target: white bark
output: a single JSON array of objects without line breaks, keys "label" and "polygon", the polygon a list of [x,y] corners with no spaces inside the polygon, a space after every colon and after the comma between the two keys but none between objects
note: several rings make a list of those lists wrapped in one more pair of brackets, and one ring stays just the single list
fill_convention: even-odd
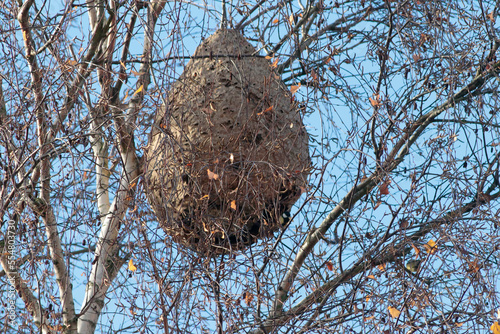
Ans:
[{"label": "white bark", "polygon": [[[134,123],[135,108],[139,107],[149,83],[151,50],[154,27],[159,14],[165,5],[164,1],[154,1],[148,7],[148,25],[145,29],[145,39],[142,59],[145,61],[141,66],[140,72],[144,74],[138,79],[138,86],[143,85],[143,92],[134,97],[129,104],[129,113],[126,117],[127,121],[124,123],[123,110],[112,107],[115,125],[117,132],[117,139],[123,166],[119,187],[107,214],[104,216],[98,241],[96,247],[95,255],[78,322],[78,333],[87,334],[95,332],[98,320],[104,306],[104,299],[110,285],[123,261],[117,257],[118,246],[117,241],[120,222],[123,218],[127,210],[137,183],[137,179],[140,174],[140,169],[133,138],[133,128],[129,125]],[[95,168],[100,168],[98,187],[99,208],[101,213],[106,204],[107,192],[107,180],[104,157],[105,145],[98,140],[93,143],[94,154],[102,164]],[[114,44],[108,41],[109,46]],[[112,267],[113,272],[108,271]]]},{"label": "white bark", "polygon": [[132,188],[132,182],[136,182],[139,172],[135,152],[131,151],[123,154],[124,164],[124,170],[123,170],[118,191],[102,226],[98,241],[96,246],[95,257],[81,310],[78,322],[78,332],[83,334],[94,333],[101,311],[104,306],[104,298],[113,278],[115,272],[110,273],[106,270],[110,265],[109,261],[114,261],[115,252],[120,221],[122,220],[126,212],[131,199],[130,192],[130,188]]},{"label": "white bark", "polygon": [[[69,275],[64,259],[59,233],[50,202],[51,180],[51,163],[49,155],[45,154],[50,150],[50,146],[52,137],[48,133],[47,122],[45,118],[45,109],[46,107],[43,94],[41,72],[38,66],[31,31],[31,25],[29,21],[29,10],[33,3],[33,0],[29,0],[24,3],[20,9],[17,17],[23,34],[24,46],[26,57],[30,71],[32,87],[37,105],[37,109],[35,110],[40,161],[40,175],[41,183],[39,200],[32,209],[41,216],[44,222],[45,226],[50,257],[53,264],[61,302],[63,323],[67,329],[66,333],[74,333],[76,330],[76,324],[74,303]],[[42,331],[46,330],[44,324],[40,323]],[[37,306],[40,310],[41,305]]]},{"label": "white bark", "polygon": [[91,145],[94,153],[96,177],[96,190],[97,204],[101,219],[101,224],[104,224],[107,216],[110,211],[109,189],[109,176],[110,176],[108,156],[108,145],[104,140],[100,130],[97,127],[94,121],[92,123],[92,132],[94,133],[91,137]]}]

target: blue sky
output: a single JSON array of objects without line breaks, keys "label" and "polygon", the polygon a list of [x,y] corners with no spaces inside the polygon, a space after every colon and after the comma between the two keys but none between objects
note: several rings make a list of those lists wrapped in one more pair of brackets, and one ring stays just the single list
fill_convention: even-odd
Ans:
[{"label": "blue sky", "polygon": [[[311,176],[311,192],[319,186],[316,197],[306,204],[284,236],[284,242],[278,247],[283,254],[269,273],[268,292],[272,295],[275,282],[282,277],[306,231],[313,226],[317,226],[325,216],[343,197],[353,185],[359,170],[359,150],[364,139],[363,134],[373,110],[369,98],[373,97],[379,65],[371,56],[375,51],[362,46],[350,49],[333,56],[331,62],[318,73],[331,81],[324,89],[328,100],[319,92],[303,85],[295,96],[308,106],[304,121],[312,140],[311,145],[315,168]],[[392,219],[392,211],[402,202],[405,192],[411,184],[410,175],[423,171],[438,140],[447,143],[438,154],[456,162],[450,165],[444,160],[429,167],[429,182],[422,184],[415,205],[416,209],[407,213],[406,217],[416,224],[424,222],[438,212],[446,212],[454,201],[460,204],[462,194],[454,194],[464,187],[459,178],[454,182],[440,182],[445,175],[461,172],[458,167],[465,163],[464,157],[472,157],[473,161],[484,161],[487,154],[494,155],[497,147],[490,144],[491,152],[479,149],[486,143],[498,143],[497,129],[474,136],[474,127],[456,124],[427,132],[398,169],[402,172],[392,178],[389,196],[382,198],[376,192],[368,197],[356,214],[339,222],[338,231],[347,230],[346,235],[364,234],[365,230],[382,233]],[[164,259],[166,268],[170,263],[173,269],[166,275],[174,287],[180,287],[185,273],[176,269],[180,268],[179,263],[190,258],[165,247],[165,237],[149,211],[130,215],[126,219],[130,226],[123,227],[125,252],[130,252],[139,270],[132,275],[125,267],[109,295],[105,314],[101,317],[103,332],[112,319],[114,330],[141,323],[141,314],[132,315],[133,303],[156,314],[153,304],[157,295],[157,285],[143,269],[149,269],[145,253],[139,250],[143,238],[137,230],[145,223],[150,238],[158,248],[156,257]],[[56,189],[61,195],[61,207],[56,209],[62,226],[71,221],[79,223],[77,230],[65,230],[64,240],[76,250],[85,238],[87,245],[92,243],[99,228],[96,224],[96,209],[87,197],[95,188],[90,154],[82,158],[76,155],[66,157],[54,163],[54,168],[63,177],[67,174],[74,187]],[[215,31],[219,24],[220,2],[181,4],[168,2],[155,43],[156,57],[187,57],[192,54],[201,40]],[[153,74],[157,84],[162,88],[157,90],[151,85],[146,105],[139,118],[147,121],[169,85],[182,71],[187,59],[179,59],[155,64]],[[315,249],[318,260],[308,262],[303,278],[309,278],[308,273],[318,271],[317,281],[298,284],[290,305],[321,284],[321,275],[326,280],[333,275],[322,267],[324,259],[329,259],[338,267],[335,261],[339,255],[334,246],[324,242]],[[262,259],[246,253],[236,257],[230,265],[234,270],[225,281],[225,289],[236,296],[241,296],[252,284],[255,273],[246,271],[253,260],[258,263]],[[414,63],[414,54],[403,54],[411,70],[407,80],[402,72],[392,76],[392,82],[384,83],[383,97],[391,99],[395,103],[405,96],[408,84],[421,78],[420,70]],[[89,253],[78,258],[87,262],[72,262],[75,282],[74,291],[77,305],[82,299],[93,254]],[[72,37],[75,54],[79,54],[80,41],[90,38],[86,13],[75,18],[67,33]],[[199,300],[200,305],[204,304],[203,288],[207,283],[208,277],[193,263],[195,276],[188,285],[193,295],[191,300]],[[426,111],[442,102],[447,97],[429,94],[427,99],[419,101],[419,110]],[[364,249],[354,245],[344,251],[343,267],[357,259]],[[193,310],[206,319],[205,324],[213,325],[216,312],[214,303],[207,302],[207,312],[202,312],[200,307]],[[340,50],[349,43],[348,35],[333,35],[334,39],[328,46]],[[272,21],[274,17],[283,23],[289,15],[289,7],[265,15],[266,19]],[[282,24],[265,37],[275,42],[287,32],[287,24]],[[305,51],[304,56],[307,60],[320,60],[331,51],[325,48],[316,52]],[[358,33],[382,32],[384,27],[367,24],[357,27]],[[369,150],[365,150],[367,164],[362,169],[367,175],[374,168],[374,158]],[[132,54],[140,56],[142,35],[138,33],[132,46]],[[443,260],[435,255],[429,268],[429,275],[443,266]],[[426,211],[432,200],[440,197],[446,198],[441,203],[443,207]],[[136,90],[133,75],[121,95],[128,91],[129,96]],[[472,178],[480,167],[470,163],[464,173]],[[454,118],[456,113],[463,115],[458,107],[444,114],[442,118]],[[75,195],[74,191],[81,191],[82,196],[70,203],[66,200]],[[100,92],[96,83],[90,99],[95,100]],[[306,198],[306,193],[291,212],[295,214]],[[146,203],[143,194],[139,194],[136,203],[140,206]],[[138,146],[146,145],[145,136],[139,136]],[[40,281],[50,280],[50,274],[40,274]],[[254,36],[249,26],[245,31],[245,36]],[[291,46],[286,44],[281,52],[286,54]],[[300,10],[294,1],[293,11],[298,14]],[[446,245],[453,246],[453,240],[443,240]],[[137,71],[139,67],[130,65],[129,71]],[[21,44],[22,38],[17,31],[17,39]],[[49,11],[58,12],[57,7],[51,7]],[[74,165],[81,166],[80,170],[73,170]],[[4,90],[9,89],[8,84],[4,82]],[[333,233],[325,237],[333,240]],[[378,199],[382,204],[375,209]],[[237,22],[238,14],[232,10]],[[338,292],[339,296],[350,291]],[[261,47],[253,40],[253,46]],[[484,106],[493,110],[496,106]],[[152,333],[157,329],[147,328]],[[286,84],[297,84],[292,80]],[[492,286],[499,286],[496,280]],[[396,56],[394,51],[388,55]]]}]

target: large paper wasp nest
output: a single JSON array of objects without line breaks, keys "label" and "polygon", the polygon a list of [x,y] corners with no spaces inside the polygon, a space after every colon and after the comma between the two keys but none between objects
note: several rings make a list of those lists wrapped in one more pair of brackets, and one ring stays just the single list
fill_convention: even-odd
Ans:
[{"label": "large paper wasp nest", "polygon": [[306,187],[310,163],[308,147],[308,137],[292,95],[273,70],[269,60],[255,54],[255,49],[237,31],[224,29],[216,32],[201,44],[166,97],[167,102],[157,113],[146,155],[146,177],[148,199],[163,229],[177,241],[207,255],[222,253],[229,250],[241,250],[261,238],[267,237],[280,228],[280,216],[292,207]]}]

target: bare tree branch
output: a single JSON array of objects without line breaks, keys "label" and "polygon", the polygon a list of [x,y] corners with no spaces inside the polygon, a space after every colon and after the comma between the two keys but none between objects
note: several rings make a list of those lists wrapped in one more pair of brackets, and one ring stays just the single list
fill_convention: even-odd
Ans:
[{"label": "bare tree branch", "polygon": [[[437,117],[443,112],[457,103],[465,99],[467,95],[476,90],[497,73],[500,63],[499,61],[490,71],[484,72],[475,77],[471,82],[443,104],[435,108],[412,123],[403,131],[404,135],[394,146],[382,166],[365,180],[350,190],[349,192],[335,208],[331,211],[318,228],[311,230],[308,235],[305,241],[300,248],[291,267],[280,284],[276,294],[273,310],[263,326],[264,330],[260,329],[254,333],[261,333],[270,332],[276,325],[275,321],[282,313],[283,304],[287,299],[291,288],[300,269],[306,258],[312,251],[317,243],[322,239],[326,232],[341,215],[350,210],[357,201],[370,192],[382,179],[385,174],[393,170],[403,161],[405,156],[409,153],[411,146],[431,123]],[[353,277],[363,270],[364,266],[364,259],[360,258],[358,266],[354,266],[352,270],[343,272],[341,279]]]},{"label": "bare tree branch", "polygon": [[[122,110],[113,107],[113,117],[117,131],[120,153],[123,165],[123,170],[120,179],[120,184],[108,213],[105,215],[95,253],[95,257],[80,314],[78,329],[78,333],[94,333],[97,324],[97,320],[104,305],[104,298],[113,278],[108,269],[109,263],[114,263],[118,248],[117,239],[120,223],[124,216],[133,197],[133,193],[137,185],[140,168],[133,137],[133,128],[122,119]],[[147,61],[141,65],[141,71],[142,75],[137,85],[145,91],[149,83],[150,64],[147,60],[151,59],[152,43],[155,23],[165,4],[165,1],[156,1],[149,4],[146,34],[142,58]],[[143,99],[144,92],[140,92],[130,101],[128,111],[129,115],[128,119],[133,122],[135,110]],[[115,276],[119,269],[114,269]]]},{"label": "bare tree branch", "polygon": [[[41,215],[42,219],[44,220],[50,253],[59,289],[59,293],[63,310],[63,322],[69,333],[76,333],[76,323],[74,303],[68,270],[65,263],[60,238],[51,204],[51,163],[49,158],[41,158],[40,170],[41,184],[39,199],[40,204],[35,212]],[[37,133],[40,156],[44,156],[50,148],[50,140],[48,137],[45,115],[46,106],[43,98],[42,87],[42,80],[36,58],[29,20],[28,14],[33,1],[26,1],[21,8],[18,14],[18,20],[22,30],[25,47],[26,58],[30,67],[32,88],[34,92],[37,105],[36,111],[37,127]]]}]

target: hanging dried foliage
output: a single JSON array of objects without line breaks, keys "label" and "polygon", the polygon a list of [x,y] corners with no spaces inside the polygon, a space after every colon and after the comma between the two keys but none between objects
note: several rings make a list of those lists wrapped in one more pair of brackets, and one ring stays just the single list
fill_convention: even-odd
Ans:
[{"label": "hanging dried foliage", "polygon": [[310,163],[308,147],[308,137],[292,95],[275,73],[269,60],[255,55],[256,50],[235,30],[219,30],[200,45],[180,77],[174,84],[167,97],[167,104],[158,111],[146,155],[146,177],[149,201],[163,229],[177,241],[207,255],[243,249],[258,239],[267,237],[280,228],[280,216],[292,207],[306,187]]}]

